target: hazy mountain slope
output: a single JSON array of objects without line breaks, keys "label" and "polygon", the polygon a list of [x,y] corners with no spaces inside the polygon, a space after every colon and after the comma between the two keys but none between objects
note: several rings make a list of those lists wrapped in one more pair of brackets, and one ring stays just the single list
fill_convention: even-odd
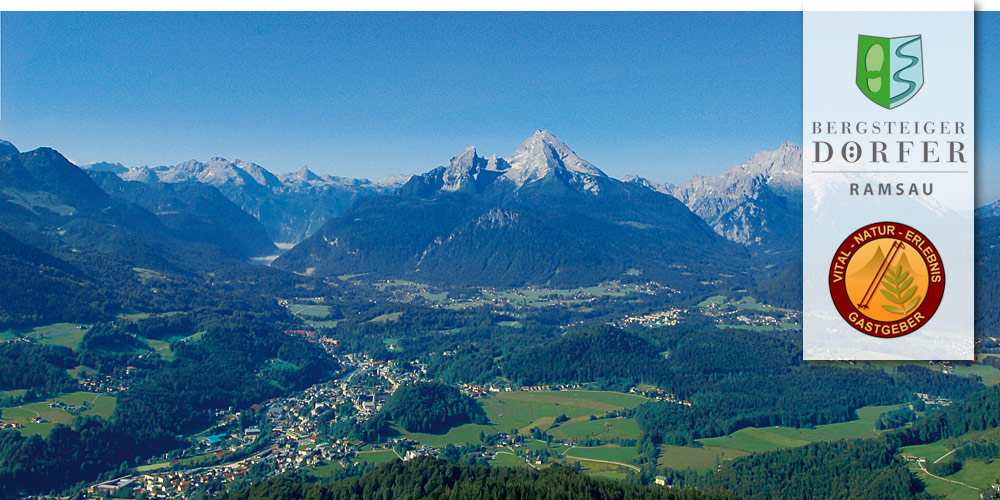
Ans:
[{"label": "hazy mountain slope", "polygon": [[204,163],[192,160],[172,166],[140,167],[131,169],[120,175],[125,180],[152,183],[180,183],[194,181],[213,186],[240,208],[261,222],[273,242],[296,243],[314,232],[329,218],[344,212],[358,198],[394,192],[407,178],[389,178],[381,182],[317,175],[305,168],[293,173],[275,175],[260,165],[249,162],[215,157]]},{"label": "hazy mountain slope", "polygon": [[696,175],[689,182],[671,191],[674,195],[709,224],[716,232],[730,240],[745,245],[755,254],[770,254],[774,260],[785,261],[800,258],[801,244],[802,149],[797,145],[785,143],[778,150],[758,153],[752,156],[747,163],[735,167],[715,177]]},{"label": "hazy mountain slope", "polygon": [[268,237],[264,228],[258,221],[235,205],[212,186],[197,182],[161,183],[146,184],[134,181],[125,181],[108,171],[94,171],[91,175],[101,188],[116,200],[137,205],[155,214],[163,224],[189,239],[207,242],[224,249],[228,255],[244,258],[274,254],[278,251]]},{"label": "hazy mountain slope", "polygon": [[108,295],[95,283],[69,264],[19,241],[5,231],[0,230],[0,271],[5,285],[0,287],[0,328],[21,327],[36,324],[77,321],[92,321],[102,316],[111,302]]}]

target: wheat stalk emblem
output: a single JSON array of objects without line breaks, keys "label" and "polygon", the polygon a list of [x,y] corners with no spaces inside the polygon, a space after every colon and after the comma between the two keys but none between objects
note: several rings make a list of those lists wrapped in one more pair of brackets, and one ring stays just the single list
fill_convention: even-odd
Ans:
[{"label": "wheat stalk emblem", "polygon": [[882,289],[879,291],[893,304],[887,304],[881,305],[885,310],[897,314],[904,315],[908,314],[919,304],[922,297],[916,294],[918,287],[912,284],[914,279],[909,272],[902,269],[902,264],[899,264],[893,268],[889,268],[886,272],[881,282]]}]

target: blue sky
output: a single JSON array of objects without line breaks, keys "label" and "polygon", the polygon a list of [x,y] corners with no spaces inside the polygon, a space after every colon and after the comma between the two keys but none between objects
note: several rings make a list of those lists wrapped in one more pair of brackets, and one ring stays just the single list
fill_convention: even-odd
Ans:
[{"label": "blue sky", "polygon": [[[348,14],[202,13],[4,13],[0,18],[0,135],[24,150],[50,145],[77,162],[118,161],[128,166],[169,164],[215,156],[251,160],[279,173],[307,166],[319,173],[371,178],[430,170],[472,144],[482,153],[508,156],[537,128],[549,129],[585,158],[612,175],[640,174],[658,181],[684,182],[694,173],[715,174],[744,161],[756,151],[777,148],[782,141],[801,143],[801,13],[472,13]],[[978,16],[979,81],[1000,72],[998,14]],[[979,160],[998,158],[1000,149],[984,138],[1000,136],[1000,121],[978,120]],[[999,103],[995,86],[979,85],[979,116],[994,116]],[[980,161],[980,185],[991,199],[1000,198],[1000,176],[989,172]]]},{"label": "blue sky", "polygon": [[550,130],[587,159],[612,175],[639,174],[661,181],[684,181],[694,173],[716,173],[746,160],[754,151],[777,148],[782,141],[800,142],[801,76],[801,16],[797,13],[743,14],[520,14],[516,13],[404,14],[215,14],[4,13],[0,19],[2,107],[0,134],[23,150],[51,145],[77,162],[118,161],[128,166],[168,164],[214,156],[251,160],[279,173],[307,166],[320,173],[377,178],[387,174],[430,170],[473,144],[483,153],[508,156],[538,128]]}]

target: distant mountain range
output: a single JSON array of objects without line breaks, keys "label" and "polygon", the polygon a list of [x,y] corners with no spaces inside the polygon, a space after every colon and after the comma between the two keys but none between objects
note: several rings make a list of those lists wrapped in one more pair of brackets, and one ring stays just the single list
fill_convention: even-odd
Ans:
[{"label": "distant mountain range", "polygon": [[110,171],[89,171],[91,176],[99,186],[116,201],[138,205],[156,215],[165,226],[177,231],[186,231],[197,239],[224,249],[228,254],[250,257],[273,255],[279,251],[270,240],[263,225],[251,215],[242,210],[225,197],[215,187],[195,181],[171,183],[146,183],[124,180]]},{"label": "distant mountain range", "polygon": [[[252,163],[215,158],[206,163],[191,161],[172,167],[126,169],[114,163],[89,164],[84,171],[49,147],[22,153],[11,143],[0,140],[0,269],[14,286],[0,287],[0,324],[40,324],[61,318],[82,320],[122,305],[120,291],[152,305],[163,299],[157,287],[201,286],[184,276],[203,275],[280,252],[271,241],[301,242],[274,262],[276,268],[318,276],[364,273],[454,285],[591,284],[609,279],[656,281],[676,291],[753,287],[754,294],[772,304],[795,308],[800,301],[801,195],[801,148],[790,144],[751,156],[748,162],[714,177],[697,176],[680,187],[639,178],[614,179],[580,157],[550,133],[539,130],[509,158],[481,156],[475,148],[467,149],[442,166],[416,176],[400,176],[377,182],[316,175],[307,169],[278,176]],[[995,328],[1000,322],[994,290],[1000,207],[1000,202],[977,209],[977,304],[979,328]]]},{"label": "distant mountain range", "polygon": [[[174,183],[195,181],[215,186],[230,200],[262,223],[272,241],[290,246],[315,233],[328,219],[343,214],[357,198],[401,193],[407,196],[427,196],[438,192],[481,193],[496,182],[519,188],[543,179],[549,172],[548,165],[571,151],[532,151],[528,142],[509,158],[480,156],[474,147],[468,148],[445,165],[420,175],[394,175],[380,181],[318,175],[304,167],[297,172],[277,175],[254,163],[215,157],[204,163],[192,160],[173,166],[126,168],[120,164],[104,162],[85,165],[83,169],[115,173],[125,180],[147,183]],[[763,254],[785,260],[785,253],[797,254],[800,243],[802,152],[800,147],[786,142],[778,150],[756,153],[745,163],[714,177],[696,175],[684,185],[662,184],[639,177],[624,177],[622,181],[675,197],[703,219],[719,234],[732,241],[748,247],[753,255]],[[574,155],[567,156],[559,173],[565,176],[563,185],[572,189],[590,191],[600,190],[601,179],[610,179],[600,169]],[[552,157],[530,165],[525,159],[538,154]],[[555,140],[549,132],[538,132]]]},{"label": "distant mountain range", "polygon": [[[297,172],[277,175],[254,163],[215,157],[204,163],[194,160],[171,166],[126,168],[120,164],[103,162],[83,166],[94,180],[84,184],[76,167],[65,161],[78,174],[47,184],[44,190],[17,187],[16,176],[6,179],[4,192],[30,209],[40,202],[75,212],[85,200],[140,209],[167,234],[213,247],[228,256],[242,259],[279,253],[272,242],[294,247],[274,263],[275,267],[316,275],[369,273],[459,284],[587,283],[641,273],[649,280],[716,283],[747,273],[751,266],[789,265],[801,257],[801,147],[784,143],[778,150],[754,154],[749,161],[712,178],[698,175],[680,187],[637,177],[614,179],[576,154],[548,131],[538,131],[509,157],[483,156],[472,146],[439,167],[418,175],[393,176],[378,182],[316,174],[304,167]],[[66,182],[87,193],[64,193]],[[25,190],[43,194],[18,197]],[[0,153],[13,147],[3,142]]]},{"label": "distant mountain range", "polygon": [[575,285],[635,275],[685,289],[703,284],[738,283],[748,271],[749,253],[742,247],[724,239],[674,197],[644,186],[614,179],[577,155],[548,131],[538,131],[509,158],[481,157],[473,147],[465,150],[446,165],[413,177],[399,190],[399,195],[360,199],[347,212],[328,221],[318,232],[275,260],[274,267],[323,276],[359,273],[409,278],[438,283],[505,286],[528,284]]},{"label": "distant mountain range", "polygon": [[1000,216],[1000,201],[996,201],[989,204],[980,207],[975,210],[975,217],[980,218],[995,217]]},{"label": "distant mountain range", "polygon": [[[149,310],[173,310],[180,304],[261,301],[254,293],[232,288],[234,269],[243,275],[259,274],[248,263],[252,258],[278,253],[261,223],[228,200],[215,187],[198,182],[148,184],[126,181],[107,169],[84,171],[51,148],[41,148],[21,154],[10,142],[0,142],[0,270],[5,278],[0,289],[0,329],[62,321],[92,321],[128,307]],[[215,275],[230,278],[213,284]]]},{"label": "distant mountain range", "polygon": [[274,242],[290,244],[297,243],[313,233],[329,218],[344,212],[356,198],[394,193],[410,176],[392,176],[378,182],[329,176],[320,176],[303,167],[299,172],[277,175],[254,163],[215,157],[204,163],[192,160],[174,166],[138,167],[119,172],[106,163],[92,164],[87,168],[116,172],[123,180],[147,183],[178,183],[195,181],[215,187],[241,209],[253,216],[263,224],[269,238]]},{"label": "distant mountain range", "polygon": [[101,184],[53,149],[43,147],[23,154],[6,142],[7,155],[0,157],[0,228],[22,241],[50,252],[95,255],[107,254],[138,265],[151,264],[190,268],[193,256],[199,255],[207,259],[226,259],[243,260],[276,250],[257,221],[235,207],[214,188],[198,183],[190,183],[164,188],[123,181],[110,172],[90,172]]}]

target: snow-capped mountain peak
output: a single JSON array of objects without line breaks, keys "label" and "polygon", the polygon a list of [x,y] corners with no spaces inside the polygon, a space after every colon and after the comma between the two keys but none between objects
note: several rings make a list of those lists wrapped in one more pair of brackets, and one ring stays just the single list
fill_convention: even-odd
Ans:
[{"label": "snow-capped mountain peak", "polygon": [[282,184],[288,185],[291,184],[302,184],[321,183],[325,182],[324,178],[311,171],[307,166],[303,166],[298,172],[282,174],[278,176],[278,178]]},{"label": "snow-capped mountain peak", "polygon": [[440,189],[444,191],[458,191],[467,188],[471,188],[479,171],[486,166],[487,161],[478,155],[475,147],[470,146],[457,156],[453,157],[445,167],[441,171],[441,185]]},{"label": "snow-capped mountain peak", "polygon": [[241,160],[236,160],[230,163],[230,164],[250,175],[258,184],[269,188],[273,188],[282,186],[282,182],[272,173],[263,167],[254,163]]},{"label": "snow-capped mountain peak", "polygon": [[452,158],[447,166],[448,170],[461,170],[468,171],[476,167],[485,162],[484,159],[478,156],[476,148],[474,146],[470,146],[457,156]]},{"label": "snow-capped mountain peak", "polygon": [[539,130],[521,146],[509,160],[510,168],[505,171],[503,177],[519,187],[553,174],[561,176],[577,187],[596,193],[599,189],[595,179],[607,177],[604,172],[580,157],[564,143],[546,130]]},{"label": "snow-capped mountain peak", "polygon": [[485,169],[489,171],[501,172],[510,168],[510,165],[505,159],[498,157],[494,154],[487,160],[487,164]]},{"label": "snow-capped mountain peak", "polygon": [[306,181],[321,181],[322,178],[310,170],[307,166],[303,166],[297,173],[296,171],[296,176]]}]

